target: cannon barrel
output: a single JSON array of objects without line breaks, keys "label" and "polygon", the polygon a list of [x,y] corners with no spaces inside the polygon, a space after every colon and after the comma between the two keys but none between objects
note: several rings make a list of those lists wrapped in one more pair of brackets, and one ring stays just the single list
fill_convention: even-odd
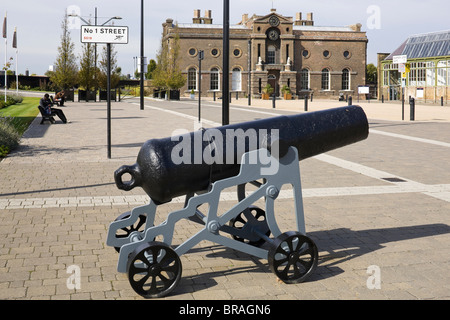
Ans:
[{"label": "cannon barrel", "polygon": [[[281,157],[290,146],[296,147],[301,160],[341,147],[366,139],[368,135],[368,122],[365,114],[360,106],[347,106],[343,107],[289,116],[281,116],[219,127],[182,134],[177,136],[160,139],[152,139],[145,142],[141,148],[135,164],[131,166],[123,166],[115,172],[115,179],[117,188],[128,191],[140,185],[155,203],[160,204],[168,202],[175,197],[201,191],[206,190],[211,182],[237,175],[240,169],[240,160],[243,153],[260,148],[267,148],[270,152],[276,144]],[[131,180],[123,182],[122,176],[129,173]]]}]

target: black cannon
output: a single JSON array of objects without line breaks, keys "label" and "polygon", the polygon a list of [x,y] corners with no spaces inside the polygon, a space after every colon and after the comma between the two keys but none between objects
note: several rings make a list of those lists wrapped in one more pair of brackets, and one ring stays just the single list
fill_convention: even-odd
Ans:
[{"label": "black cannon", "polygon": [[[328,110],[289,116],[282,116],[226,126],[215,129],[211,129],[189,133],[175,137],[148,140],[142,147],[137,158],[137,163],[132,166],[123,166],[115,172],[115,180],[119,189],[130,190],[137,186],[142,187],[151,198],[158,204],[168,202],[175,197],[207,189],[210,183],[239,173],[241,156],[246,152],[251,151],[252,143],[254,149],[266,148],[270,151],[273,144],[277,144],[280,156],[287,152],[289,146],[296,147],[301,160],[365,139],[368,135],[368,126],[366,117],[363,110],[358,107],[345,107]],[[184,142],[185,150],[192,151],[188,157],[183,156],[185,161],[181,163],[173,163],[173,151]],[[222,160],[222,164],[212,163],[206,163],[204,155],[208,154],[212,144],[215,152],[221,155],[215,157]],[[222,144],[215,141],[210,141],[209,137],[216,138],[218,134],[211,134],[211,130],[217,130],[222,138]],[[131,181],[123,182],[121,177],[125,174],[131,174]],[[227,151],[231,151],[234,155],[228,158]],[[274,130],[278,130],[279,134],[274,136]],[[227,146],[231,144],[232,150]],[[236,136],[237,142],[233,140]]]},{"label": "black cannon", "polygon": [[[368,122],[364,112],[358,105],[338,108],[289,116],[283,116],[186,133],[169,138],[148,140],[142,147],[138,155],[136,164],[119,168],[115,173],[115,180],[118,188],[126,190],[141,186],[150,198],[150,203],[119,216],[109,227],[107,244],[116,248],[119,253],[118,272],[128,272],[130,284],[137,293],[148,298],[165,296],[175,288],[181,276],[181,256],[202,240],[208,240],[268,260],[270,269],[285,283],[296,283],[304,281],[313,271],[317,265],[318,251],[313,241],[306,236],[298,161],[366,139],[368,135]],[[292,185],[294,199],[297,231],[281,232],[276,222],[274,210],[274,202],[284,184]],[[175,224],[183,218],[204,225],[202,230],[173,249],[172,243]],[[184,208],[170,213],[166,221],[157,226],[153,226],[157,207],[179,196],[186,196]],[[237,186],[237,204],[225,213],[218,214],[217,210],[222,190]],[[253,206],[254,202],[262,198],[265,202],[265,210]],[[246,192],[245,187],[248,183],[257,187],[256,191]],[[203,204],[209,204],[208,212],[204,214],[198,208]],[[124,181],[125,174],[130,177],[128,181]]]}]

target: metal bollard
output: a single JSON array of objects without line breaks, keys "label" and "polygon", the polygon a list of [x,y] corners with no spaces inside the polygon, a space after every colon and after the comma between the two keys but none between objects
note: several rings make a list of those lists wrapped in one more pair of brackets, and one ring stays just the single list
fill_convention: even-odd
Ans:
[{"label": "metal bollard", "polygon": [[311,102],[313,102],[313,93],[311,93]]},{"label": "metal bollard", "polygon": [[349,96],[348,99],[348,105],[351,106],[352,104],[352,96]]},{"label": "metal bollard", "polygon": [[410,121],[414,121],[415,119],[415,100],[414,98],[410,98]]},{"label": "metal bollard", "polygon": [[382,100],[381,98],[383,104],[384,102],[384,95],[382,95]]},{"label": "metal bollard", "polygon": [[304,100],[304,110],[305,112],[308,111],[308,97],[309,96],[305,95]]},{"label": "metal bollard", "polygon": [[213,92],[213,101],[216,101],[216,92]]},{"label": "metal bollard", "polygon": [[272,96],[272,108],[274,108],[275,110],[276,106],[276,101],[275,103],[276,99],[275,92]]},{"label": "metal bollard", "polygon": [[441,106],[444,106],[444,98],[445,97],[441,96]]}]

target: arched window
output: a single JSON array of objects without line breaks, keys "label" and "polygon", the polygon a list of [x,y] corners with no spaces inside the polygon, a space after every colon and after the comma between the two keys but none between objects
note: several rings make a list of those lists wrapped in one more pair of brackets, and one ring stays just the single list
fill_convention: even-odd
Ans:
[{"label": "arched window", "polygon": [[241,70],[238,68],[234,68],[232,71],[232,91],[241,91]]},{"label": "arched window", "polygon": [[330,90],[330,73],[329,69],[325,68],[322,71],[322,77],[321,86],[322,90]]},{"label": "arched window", "polygon": [[342,74],[342,90],[350,90],[350,73],[349,69],[345,68],[347,69],[343,69]]},{"label": "arched window", "polygon": [[276,62],[276,47],[272,45],[269,45],[267,49],[267,64],[275,64]]},{"label": "arched window", "polygon": [[214,90],[215,91],[219,90],[219,69],[217,68],[212,68],[210,72],[210,90]]},{"label": "arched window", "polygon": [[197,90],[197,70],[194,68],[190,68],[188,71],[188,80],[187,78],[188,86],[188,90]]},{"label": "arched window", "polygon": [[301,90],[309,90],[310,86],[310,74],[308,69],[305,68],[301,70]]}]

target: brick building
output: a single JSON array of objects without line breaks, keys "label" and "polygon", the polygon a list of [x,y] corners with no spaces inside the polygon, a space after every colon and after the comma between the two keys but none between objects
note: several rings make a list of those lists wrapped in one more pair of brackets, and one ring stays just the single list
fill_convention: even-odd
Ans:
[{"label": "brick building", "polygon": [[[303,20],[302,13],[297,13],[295,18],[280,15],[273,8],[270,13],[264,16],[244,14],[238,24],[230,26],[230,91],[245,97],[249,91],[249,78],[252,96],[256,97],[261,96],[264,86],[271,84],[278,96],[283,86],[289,86],[294,96],[301,97],[312,94],[316,97],[327,97],[338,98],[340,94],[346,95],[356,94],[358,85],[365,85],[366,56],[368,39],[360,24],[342,27],[322,27],[314,25],[313,14],[309,12]],[[202,18],[200,10],[194,10],[193,23],[176,23],[171,19],[167,19],[163,26],[163,40],[171,42],[177,33],[179,37],[180,55],[179,66],[188,79],[185,87],[181,88],[182,94],[187,94],[193,90],[197,92],[199,83],[198,54],[200,50],[204,50],[204,59],[202,63],[202,95],[212,95],[214,91],[221,95],[222,67],[222,37],[223,25],[213,24],[212,12],[208,9]]]}]

